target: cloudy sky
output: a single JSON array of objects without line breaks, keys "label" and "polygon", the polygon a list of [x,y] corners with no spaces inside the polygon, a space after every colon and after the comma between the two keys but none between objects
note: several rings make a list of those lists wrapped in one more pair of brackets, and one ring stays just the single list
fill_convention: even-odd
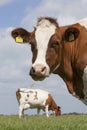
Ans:
[{"label": "cloudy sky", "polygon": [[[0,0],[0,114],[18,114],[18,105],[15,94],[17,88],[24,87],[30,87],[31,84],[34,83],[34,88],[39,88],[48,90],[53,96],[58,105],[60,105],[62,110],[62,113],[77,112],[82,113],[87,113],[87,106],[86,106],[81,102],[68,93],[65,83],[63,82],[61,78],[56,75],[52,75],[48,78],[41,82],[37,82],[33,81],[29,75],[29,70],[31,66],[31,59],[32,57],[29,45],[19,45],[15,43],[10,34],[11,30],[16,27],[23,27],[29,31],[33,31],[32,30],[36,23],[38,17],[43,16],[50,16],[56,18],[57,18],[58,22],[60,26],[74,23],[75,22],[86,17],[87,17],[87,0],[72,0],[74,1],[66,0]],[[28,110],[28,114],[33,112]]]}]

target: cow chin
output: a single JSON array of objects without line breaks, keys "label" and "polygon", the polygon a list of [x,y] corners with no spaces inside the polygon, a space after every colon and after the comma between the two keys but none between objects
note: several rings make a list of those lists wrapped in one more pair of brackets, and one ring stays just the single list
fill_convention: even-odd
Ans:
[{"label": "cow chin", "polygon": [[38,81],[42,81],[48,76],[35,76],[29,75],[31,76],[33,80]]}]

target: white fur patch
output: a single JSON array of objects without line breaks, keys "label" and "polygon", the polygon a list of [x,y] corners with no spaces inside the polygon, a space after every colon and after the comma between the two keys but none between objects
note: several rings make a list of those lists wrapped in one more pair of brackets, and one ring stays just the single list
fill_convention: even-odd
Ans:
[{"label": "white fur patch", "polygon": [[87,106],[87,65],[84,70],[83,79],[84,86],[84,90],[83,90],[85,97],[83,101],[82,99],[83,103],[85,103]]},{"label": "white fur patch", "polygon": [[87,18],[83,18],[85,19],[82,19],[76,22],[78,23],[86,28],[87,28]]},{"label": "white fur patch", "polygon": [[87,82],[87,65],[84,70],[83,79],[83,80]]},{"label": "white fur patch", "polygon": [[53,24],[49,22],[51,21],[44,19],[40,21],[36,29],[35,36],[37,44],[37,48],[38,52],[36,61],[34,62],[33,67],[36,65],[40,64],[41,65],[45,66],[47,70],[46,74],[48,77],[50,69],[46,62],[46,53],[49,41],[51,37],[55,32],[56,26]]},{"label": "white fur patch", "polygon": [[[46,90],[35,89],[21,88],[20,89],[21,93],[20,91],[21,97],[20,102],[22,103],[20,104],[25,104],[25,102],[28,103],[28,102],[32,103],[32,105],[36,104],[34,105],[41,104],[45,105],[45,102],[48,97],[49,92],[45,91]],[[34,100],[36,93],[37,91],[37,96],[38,100]],[[27,94],[29,94],[29,98],[27,96]],[[25,99],[29,99],[27,101],[25,101]]]}]

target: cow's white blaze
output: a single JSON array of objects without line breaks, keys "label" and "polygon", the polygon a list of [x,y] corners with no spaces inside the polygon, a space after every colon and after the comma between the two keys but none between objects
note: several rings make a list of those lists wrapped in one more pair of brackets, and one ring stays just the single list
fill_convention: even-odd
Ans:
[{"label": "cow's white blaze", "polygon": [[38,51],[36,60],[32,66],[34,67],[39,64],[40,65],[44,66],[45,68],[46,66],[46,75],[50,75],[49,74],[50,69],[46,62],[46,53],[48,46],[49,41],[51,37],[55,32],[56,26],[50,22],[50,21],[46,19],[42,19],[38,24],[36,28],[35,37],[37,44],[37,51]]}]

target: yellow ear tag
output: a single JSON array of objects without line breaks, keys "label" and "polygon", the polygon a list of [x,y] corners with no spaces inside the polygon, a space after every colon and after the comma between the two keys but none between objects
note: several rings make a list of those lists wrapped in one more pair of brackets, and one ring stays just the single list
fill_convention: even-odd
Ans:
[{"label": "yellow ear tag", "polygon": [[21,36],[17,36],[15,40],[17,43],[23,43],[23,38]]},{"label": "yellow ear tag", "polygon": [[74,35],[72,32],[69,37],[69,42],[74,41],[75,40]]}]

